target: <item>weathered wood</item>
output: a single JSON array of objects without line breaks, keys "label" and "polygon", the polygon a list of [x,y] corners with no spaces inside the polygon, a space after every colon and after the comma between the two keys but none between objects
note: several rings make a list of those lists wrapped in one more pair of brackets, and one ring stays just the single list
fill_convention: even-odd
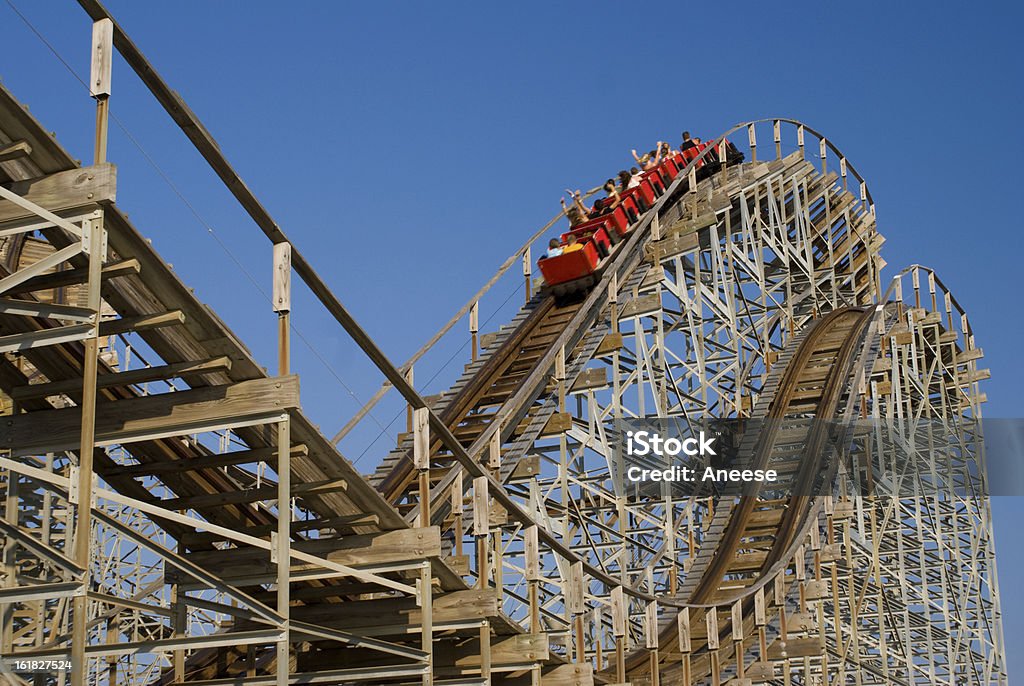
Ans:
[{"label": "weathered wood", "polygon": [[95,22],[93,26],[92,43],[93,48],[91,57],[90,74],[90,93],[92,97],[108,97],[111,92],[111,81],[113,54],[113,38],[114,30],[113,21],[109,19],[102,19]]},{"label": "weathered wood", "polygon": [[603,356],[622,349],[624,346],[623,335],[620,333],[610,333],[603,338],[596,351],[594,356]]},{"label": "weathered wood", "polygon": [[[9,185],[9,190],[29,201],[51,212],[63,212],[73,210],[83,210],[95,207],[101,203],[113,203],[116,196],[116,167],[108,162],[99,165],[55,173],[38,178],[15,182]],[[13,221],[34,217],[34,214],[11,202],[0,200],[0,224]]]},{"label": "weathered wood", "polygon": [[[96,445],[131,442],[156,436],[193,433],[199,427],[240,423],[297,408],[299,404],[299,384],[297,375],[247,381],[232,385],[218,386],[104,403],[98,405],[96,419]],[[76,407],[36,412],[9,417],[0,428],[0,449],[8,449],[20,454],[77,449],[81,422],[81,409]]]},{"label": "weathered wood", "polygon": [[[14,295],[86,283],[89,268],[83,267],[68,270],[44,274],[27,280],[10,290],[10,294]],[[101,273],[103,279],[109,279],[139,273],[140,267],[138,260],[134,259],[128,259],[105,265]]]},{"label": "weathered wood", "polygon": [[609,385],[607,367],[599,367],[584,370],[577,378],[571,387],[570,392],[580,392],[597,389],[604,388]]},{"label": "weathered wood", "polygon": [[[254,464],[258,462],[267,462],[271,464],[276,462],[276,448],[270,447],[252,449],[192,458],[114,467],[110,469],[105,469],[102,473],[105,477],[124,476],[134,477],[181,472],[198,469],[209,469],[241,464]],[[292,445],[292,458],[304,456],[309,452],[305,444]]]},{"label": "weathered wood", "polygon": [[31,155],[32,149],[28,142],[22,140],[20,141],[15,141],[5,145],[0,145],[0,163],[24,158]]},{"label": "weathered wood", "polygon": [[[137,384],[182,377],[188,377],[205,374],[230,371],[232,361],[227,357],[218,357],[194,362],[185,362],[100,375],[97,379],[97,388],[105,388]],[[32,398],[39,398],[71,393],[81,390],[81,379],[69,379],[61,381],[28,385],[15,388],[10,393],[11,397],[21,400]]]},{"label": "weathered wood", "polygon": [[[268,485],[255,488],[161,500],[155,502],[171,511],[185,511],[227,505],[236,505],[264,501],[278,500],[279,493],[277,485]],[[347,481],[340,479],[308,483],[293,484],[290,492],[293,496],[314,495],[347,490]]]},{"label": "weathered wood", "polygon": [[291,243],[276,243],[273,247],[273,257],[274,261],[272,297],[273,311],[278,312],[290,312],[291,308]]},{"label": "weathered wood", "polygon": [[182,324],[185,322],[185,314],[179,310],[174,310],[168,312],[127,317],[101,322],[99,332],[101,336],[106,336]]},{"label": "weathered wood", "polygon": [[[440,532],[438,527],[421,528],[293,542],[293,549],[317,555],[339,564],[356,567],[441,558]],[[220,550],[207,550],[188,553],[186,558],[227,580],[264,574],[274,574],[277,563],[271,563],[268,551],[251,547]],[[315,568],[310,564],[293,565],[293,570],[298,571]],[[168,578],[174,578],[179,574],[175,571],[169,570]]]},{"label": "weathered wood", "polygon": [[640,316],[653,313],[661,309],[661,298],[656,294],[642,296],[632,299],[624,304],[621,309],[619,315],[620,320],[631,317]]},{"label": "weathered wood", "polygon": [[[532,662],[542,662],[548,660],[550,656],[548,635],[540,634],[524,634],[520,635],[493,637],[490,643],[491,667],[500,669]],[[435,674],[447,676],[461,675],[478,672],[481,666],[481,645],[478,637],[467,640],[436,640],[433,663]],[[299,667],[304,671],[328,669],[343,666],[384,664],[385,657],[375,651],[363,651],[346,648],[345,649],[302,652],[298,656]]]},{"label": "weathered wood", "polygon": [[567,432],[572,426],[572,416],[568,413],[554,413],[547,422],[541,433],[542,437]]},{"label": "weathered wood", "polygon": [[[330,628],[346,630],[363,635],[383,635],[405,632],[419,627],[422,616],[421,608],[417,606],[415,597],[348,601],[343,612],[339,612],[337,606],[326,604],[292,608],[292,617],[297,620],[321,624]],[[499,612],[496,591],[490,589],[457,591],[434,596],[432,604],[433,623],[436,630],[443,630],[444,624],[496,618]]]}]

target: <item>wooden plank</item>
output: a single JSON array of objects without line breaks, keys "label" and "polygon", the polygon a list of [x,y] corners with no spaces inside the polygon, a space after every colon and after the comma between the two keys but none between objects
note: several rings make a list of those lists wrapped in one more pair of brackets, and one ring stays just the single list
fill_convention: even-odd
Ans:
[{"label": "wooden plank", "polygon": [[[434,526],[391,531],[294,542],[293,547],[297,550],[321,556],[331,561],[348,566],[368,566],[441,557],[441,541],[439,528]],[[256,548],[249,547],[223,550],[207,550],[186,554],[187,559],[215,573],[225,572],[225,578],[274,571],[277,563],[270,563],[268,551]]]},{"label": "wooden plank", "polygon": [[109,19],[100,19],[93,24],[92,44],[93,48],[91,57],[90,74],[90,96],[95,97],[106,97],[110,95],[113,54],[113,38],[114,30],[113,21]]},{"label": "wooden plank", "polygon": [[[344,612],[339,612],[337,605],[329,604],[291,607],[292,617],[297,620],[315,623],[331,628],[349,631],[363,635],[386,635],[390,633],[404,633],[419,627],[423,615],[414,598],[405,597],[347,601]],[[435,596],[432,603],[433,627],[439,631],[446,623],[459,623],[477,620],[496,618],[499,613],[496,593],[493,589],[479,590],[474,589],[447,593]]]},{"label": "wooden plank", "polygon": [[0,163],[20,159],[27,157],[31,154],[32,149],[29,143],[23,140],[18,140],[5,145],[0,145]]},{"label": "wooden plank", "polygon": [[[277,452],[276,447],[262,447],[253,449],[184,459],[120,466],[104,470],[100,473],[105,477],[124,476],[135,477],[188,471],[189,470],[219,468],[232,465],[266,462],[275,464]],[[292,445],[293,459],[307,455],[309,451],[304,444]]]},{"label": "wooden plank", "polygon": [[698,234],[686,234],[688,235],[675,236],[651,243],[644,247],[645,255],[647,260],[656,262],[688,252],[697,248],[699,244]]},{"label": "wooden plank", "polygon": [[[316,529],[321,531],[332,530],[348,531],[356,527],[366,526],[375,527],[380,524],[380,518],[376,514],[366,513],[357,513],[332,517],[292,521],[290,527],[291,533],[299,533]],[[186,531],[176,538],[182,544],[190,547],[199,545],[210,546],[215,543],[228,540],[225,536],[210,532],[198,531]],[[277,530],[277,523],[272,524],[246,527],[245,533],[254,536],[268,536]]]},{"label": "wooden plank", "polygon": [[541,686],[589,686],[595,684],[592,667],[588,662],[578,664],[565,664],[546,668],[542,671],[541,680]]},{"label": "wooden plank", "polygon": [[[247,381],[233,384],[102,403],[97,407],[96,430],[97,445],[131,442],[159,436],[193,433],[201,427],[232,425],[299,408],[299,383],[297,375]],[[36,412],[9,417],[0,428],[0,449],[9,449],[21,454],[76,449],[80,443],[81,408],[74,407]]]},{"label": "wooden plank", "polygon": [[[315,555],[346,566],[366,568],[394,563],[411,563],[426,559],[439,559],[441,555],[440,533],[437,526],[367,534],[292,541],[292,550]],[[219,550],[203,550],[186,553],[185,558],[230,583],[270,583],[277,572],[277,563],[271,561],[269,551],[252,546]],[[193,583],[192,576],[170,566],[165,573],[167,583]],[[300,575],[305,572],[319,570],[323,568],[311,562],[294,563],[290,569],[292,575]]]},{"label": "wooden plank", "polygon": [[661,300],[659,294],[654,294],[646,296],[642,296],[632,299],[623,305],[619,315],[620,320],[636,316],[643,316],[658,311],[661,307]]},{"label": "wooden plank", "polygon": [[99,332],[101,336],[117,335],[130,332],[183,324],[186,320],[183,312],[179,310],[174,310],[168,312],[127,317],[100,322]]},{"label": "wooden plank", "polygon": [[598,367],[584,370],[577,378],[570,388],[570,392],[574,393],[603,388],[609,386],[607,367]]},{"label": "wooden plank", "polygon": [[[43,274],[29,279],[10,290],[10,294],[14,295],[74,285],[83,284],[87,280],[88,268],[84,267]],[[138,260],[134,258],[106,264],[101,273],[103,279],[109,279],[139,273],[140,267]]]},{"label": "wooden plank", "polygon": [[572,427],[572,415],[569,413],[554,413],[548,420],[541,433],[542,436],[548,436],[566,432]]},{"label": "wooden plank", "polygon": [[29,300],[0,298],[0,314],[67,320],[81,322],[90,321],[94,313],[90,309],[67,305]]},{"label": "wooden plank", "polygon": [[807,638],[789,638],[784,641],[776,641],[769,646],[768,659],[774,661],[785,659],[793,659],[816,656],[822,654],[823,650],[819,637],[809,637]]},{"label": "wooden plank", "polygon": [[[11,183],[8,189],[27,200],[51,212],[62,212],[72,210],[83,210],[94,207],[101,203],[113,203],[116,197],[116,167],[108,162],[103,164],[51,174],[47,176]],[[10,201],[0,201],[0,223],[24,219],[37,216]]]},{"label": "wooden plank", "polygon": [[[490,644],[492,668],[505,668],[532,662],[542,662],[550,659],[549,638],[543,634],[524,634],[518,635],[493,637]],[[472,638],[466,641],[436,639],[433,656],[433,667],[436,674],[450,676],[478,672],[481,666],[481,646],[479,638]],[[297,656],[301,671],[316,671],[344,666],[383,664],[384,657],[378,651],[363,651],[347,647],[342,649],[300,652]]]},{"label": "wooden plank", "polygon": [[[97,388],[105,388],[138,384],[156,381],[229,371],[231,367],[231,360],[227,357],[219,357],[193,362],[185,362],[99,375],[97,381]],[[28,385],[14,388],[10,393],[11,397],[20,400],[31,398],[40,398],[71,393],[81,390],[81,379],[69,379],[61,381]]]},{"label": "wooden plank", "polygon": [[603,356],[622,349],[624,346],[622,333],[610,333],[603,338],[596,351],[594,356]]},{"label": "wooden plank", "polygon": [[[184,511],[228,505],[237,505],[263,501],[276,501],[279,494],[277,484],[272,484],[261,487],[153,501],[170,511]],[[344,479],[332,479],[317,482],[293,484],[290,493],[297,497],[345,491],[348,485]]]},{"label": "wooden plank", "polygon": [[518,481],[531,478],[540,473],[540,459],[539,455],[527,455],[518,461],[509,478],[510,481]]}]

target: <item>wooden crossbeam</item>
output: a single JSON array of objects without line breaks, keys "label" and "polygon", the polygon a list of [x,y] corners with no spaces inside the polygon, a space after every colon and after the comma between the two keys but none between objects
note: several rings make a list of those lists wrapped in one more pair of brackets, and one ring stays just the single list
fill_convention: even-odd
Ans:
[{"label": "wooden crossbeam", "polygon": [[[10,290],[11,295],[21,294],[86,283],[88,275],[88,267],[82,267],[40,275],[27,280]],[[109,263],[103,267],[101,275],[103,279],[108,279],[140,273],[140,263],[135,258]]]},{"label": "wooden crossbeam", "polygon": [[[511,666],[546,661],[550,658],[549,637],[544,634],[522,634],[510,636],[496,636],[491,639],[490,649],[491,665],[501,671]],[[479,639],[474,638],[467,640],[438,640],[434,647],[432,666],[436,675],[459,675],[479,672],[481,664],[481,647]],[[347,648],[300,652],[298,656],[299,669],[310,671],[360,665],[366,666],[381,663],[381,657],[378,653]]]},{"label": "wooden crossbeam", "polygon": [[[105,163],[98,165],[60,172],[37,178],[15,182],[9,186],[9,190],[26,200],[51,212],[57,212],[94,207],[100,203],[113,203],[116,197],[116,168],[113,164]],[[19,220],[35,216],[35,214],[12,202],[0,202],[0,224]]]},{"label": "wooden crossbeam", "polygon": [[54,303],[48,303],[36,301],[5,298],[0,298],[0,314],[60,319],[82,322],[90,321],[93,315],[92,311],[86,308]]},{"label": "wooden crossbeam", "polygon": [[[183,511],[227,505],[235,505],[263,501],[276,500],[278,496],[278,490],[276,484],[254,488],[221,493],[215,493],[154,501],[169,510],[176,511]],[[342,479],[336,479],[309,483],[294,483],[291,492],[294,496],[323,494],[347,490],[348,484]]]},{"label": "wooden crossbeam", "polygon": [[[188,377],[212,373],[229,371],[231,367],[231,359],[223,356],[192,362],[184,362],[99,375],[97,381],[97,388],[105,388],[131,385],[182,377]],[[46,397],[71,393],[81,390],[81,379],[70,379],[55,382],[32,384],[15,388],[10,392],[11,397],[20,400]]]},{"label": "wooden crossbeam", "polygon": [[75,324],[73,325],[62,326],[26,333],[12,334],[0,337],[0,353],[18,351],[84,339],[93,327],[89,324]]},{"label": "wooden crossbeam", "polygon": [[[415,598],[384,598],[380,599],[350,601],[345,604],[345,612],[339,612],[335,603],[292,607],[292,619],[299,620],[370,636],[395,634],[417,629],[420,625],[423,617],[422,608],[418,607]],[[474,589],[447,593],[434,597],[431,608],[434,628],[439,631],[447,624],[456,624],[498,617],[499,611],[496,593],[493,589],[479,590]]]},{"label": "wooden crossbeam", "polygon": [[[311,540],[293,542],[293,549],[316,555],[336,563],[353,567],[361,567],[421,560],[441,557],[440,529],[436,526]],[[268,551],[252,547],[219,550],[204,550],[185,554],[188,560],[228,581],[241,577],[249,577],[275,573],[277,563],[271,563]],[[180,578],[183,574],[175,569],[168,569],[165,578],[171,580]],[[293,566],[296,572],[313,568],[308,564]]]},{"label": "wooden crossbeam", "polygon": [[[96,416],[96,441],[98,446],[137,441],[262,422],[299,406],[299,384],[297,375],[253,380],[232,384],[102,403],[98,406]],[[10,449],[18,455],[75,449],[80,445],[81,407],[41,411],[9,417],[0,428],[0,449]]]},{"label": "wooden crossbeam", "polygon": [[181,324],[185,323],[185,315],[180,309],[162,313],[120,318],[101,322],[98,333],[102,336],[114,335]]},{"label": "wooden crossbeam", "polygon": [[[259,462],[276,462],[277,452],[276,447],[261,447],[252,449],[185,459],[121,466],[101,471],[104,477],[127,476],[134,477],[172,473],[178,473],[190,470],[217,468],[241,464],[253,464]],[[308,447],[303,444],[292,445],[292,458],[303,457],[308,454]]]},{"label": "wooden crossbeam", "polygon": [[2,146],[0,146],[0,163],[21,159],[30,155],[32,151],[30,144],[22,139]]},{"label": "wooden crossbeam", "polygon": [[[380,522],[379,516],[372,513],[359,513],[355,514],[295,521],[291,522],[290,529],[293,534],[311,530],[342,529],[365,526],[378,526]],[[179,542],[187,546],[191,546],[199,544],[210,544],[226,540],[224,536],[206,532],[185,532],[178,537]],[[247,533],[254,536],[266,536],[277,529],[277,524],[246,527]]]}]

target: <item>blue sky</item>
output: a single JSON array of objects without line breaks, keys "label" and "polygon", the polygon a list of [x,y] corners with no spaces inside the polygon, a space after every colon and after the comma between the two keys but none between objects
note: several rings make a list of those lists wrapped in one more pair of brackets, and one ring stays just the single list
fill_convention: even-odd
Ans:
[{"label": "blue sky", "polygon": [[[401,362],[437,329],[526,237],[553,215],[562,189],[596,184],[627,163],[630,148],[649,148],[657,138],[676,141],[684,128],[708,138],[741,120],[791,116],[825,132],[867,178],[876,201],[889,272],[914,262],[934,267],[968,311],[992,373],[985,412],[988,417],[1024,417],[1019,341],[1024,328],[1019,301],[1020,179],[1023,62],[1016,47],[1023,11],[1007,1],[967,6],[961,3],[722,3],[707,7],[678,3],[494,3],[194,2],[143,3],[112,0],[107,4],[172,86],[181,92],[264,203],[391,358]],[[196,218],[116,125],[111,134],[110,158],[120,166],[119,203],[188,284],[236,330],[265,364],[273,365],[273,316],[250,276],[266,289],[270,276],[270,247],[123,63],[115,62],[112,110],[203,219]],[[0,3],[6,57],[0,64],[4,82],[77,157],[91,157],[92,105],[80,86],[4,3]],[[335,325],[301,292],[296,295],[296,322],[318,355],[296,341],[296,366],[303,375],[303,401],[330,436],[375,389],[380,378]],[[1024,644],[1024,601],[1012,585],[1024,562],[1024,499],[1003,497],[994,500],[1007,644]],[[72,0],[14,1],[81,76],[87,73],[90,21]],[[453,342],[418,377],[455,372],[463,359]],[[481,316],[499,324],[520,296],[507,287]],[[365,472],[383,453],[380,443],[347,451]],[[388,426],[396,406],[385,406],[367,423]],[[1024,658],[1010,650],[1010,674],[1024,674]]]}]

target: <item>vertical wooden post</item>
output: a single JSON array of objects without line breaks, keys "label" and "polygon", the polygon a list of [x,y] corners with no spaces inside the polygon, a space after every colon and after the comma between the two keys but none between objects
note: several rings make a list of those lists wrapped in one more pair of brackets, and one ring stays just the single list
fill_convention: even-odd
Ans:
[{"label": "vertical wooden post", "polygon": [[489,531],[489,512],[488,479],[482,476],[474,478],[473,485],[473,521],[474,535],[476,543],[477,569],[478,573],[477,588],[482,589],[487,586],[488,564],[487,539]]},{"label": "vertical wooden post", "polygon": [[651,673],[651,686],[659,686],[660,682],[659,666],[658,633],[658,614],[657,601],[653,600],[647,603],[645,610],[645,646],[649,652],[649,661]]},{"label": "vertical wooden post", "polygon": [[[291,500],[291,441],[290,418],[286,416],[277,424],[277,469],[278,485],[277,502],[278,512],[274,551],[277,567],[277,610],[282,619],[283,639],[276,644],[276,686],[287,686],[289,678],[290,646],[289,610],[290,606],[290,546],[292,511]],[[272,307],[278,316],[278,374],[282,376],[290,374],[291,243],[283,242],[273,245]]]},{"label": "vertical wooden post", "polygon": [[490,625],[489,620],[484,619],[481,624],[479,635],[480,645],[481,667],[481,677],[488,686],[491,684],[491,648]]},{"label": "vertical wooden post", "polygon": [[800,154],[801,158],[805,158],[804,149],[804,126],[800,124],[797,128],[797,141]]},{"label": "vertical wooden post", "polygon": [[76,470],[77,502],[73,544],[73,560],[83,569],[82,592],[73,599],[72,627],[71,686],[85,686],[87,673],[85,649],[88,635],[87,618],[88,599],[86,594],[90,587],[91,525],[91,509],[93,496],[95,435],[95,422],[99,344],[98,333],[101,302],[100,282],[105,250],[104,221],[100,218],[85,220],[82,225],[88,254],[87,307],[91,314],[92,327],[84,343],[83,392],[78,466]]},{"label": "vertical wooden post", "polygon": [[282,622],[283,638],[277,643],[276,656],[276,686],[287,686],[289,679],[289,661],[290,638],[289,617],[290,595],[290,544],[292,511],[291,502],[291,475],[290,418],[286,416],[277,425],[277,436],[278,510],[275,553],[277,566],[277,610]]},{"label": "vertical wooden post", "polygon": [[737,678],[743,679],[745,667],[744,662],[742,601],[736,601],[731,608],[731,632],[734,645],[734,654],[736,658],[736,662]]},{"label": "vertical wooden post", "polygon": [[[691,165],[688,174],[688,190],[694,194],[697,188],[696,169],[696,165]],[[696,220],[698,211],[696,196],[691,196],[692,218]],[[707,155],[703,160],[707,161]]]},{"label": "vertical wooden post", "polygon": [[678,643],[681,654],[683,678],[682,683],[687,686],[692,684],[690,655],[692,650],[690,625],[689,608],[680,608],[677,618]]},{"label": "vertical wooden post", "polygon": [[782,156],[781,151],[781,123],[778,119],[773,122],[773,135],[776,151],[776,155],[777,159],[781,159]]},{"label": "vertical wooden post", "polygon": [[727,140],[724,136],[720,142],[718,148],[719,160],[721,165],[722,181],[728,180],[727,153],[728,148],[727,144]]},{"label": "vertical wooden post", "polygon": [[752,123],[747,126],[748,137],[748,141],[751,151],[751,161],[756,163],[757,159],[756,149],[757,145],[756,137],[755,125]]},{"label": "vertical wooden post", "polygon": [[616,586],[611,593],[611,601],[613,632],[615,640],[616,680],[618,684],[626,681],[625,666],[625,648],[624,644],[626,631],[628,609],[624,594],[623,586]]},{"label": "vertical wooden post", "polygon": [[575,637],[575,662],[582,663],[586,661],[586,649],[583,616],[586,601],[583,568],[583,562],[579,561],[573,563],[570,567],[566,591],[568,610],[573,618],[573,622]]},{"label": "vertical wooden post", "polygon": [[431,565],[430,561],[424,561],[421,567],[421,573],[418,582],[419,600],[421,612],[421,650],[427,654],[427,669],[422,678],[422,686],[433,686],[433,656],[432,633],[433,629],[432,606],[432,580]]},{"label": "vertical wooden post", "polygon": [[708,637],[707,642],[707,646],[710,652],[711,668],[711,677],[713,686],[721,686],[721,670],[719,658],[719,634],[716,608],[711,608],[707,611],[705,619]]},{"label": "vertical wooden post", "polygon": [[278,313],[278,374],[283,376],[290,373],[290,303],[291,281],[291,256],[292,248],[290,243],[276,243],[273,247],[273,281],[272,300],[273,310]]},{"label": "vertical wooden post", "polygon": [[530,633],[541,633],[541,628],[539,598],[539,591],[538,586],[541,579],[538,530],[535,524],[524,529],[524,555],[525,577],[528,584],[528,599],[530,618]]},{"label": "vertical wooden post", "polygon": [[463,523],[464,507],[463,476],[463,471],[457,470],[452,486],[451,495],[452,512],[454,517],[455,545],[455,556],[462,556],[463,552],[464,522]]},{"label": "vertical wooden post", "polygon": [[111,92],[111,83],[113,52],[113,22],[109,19],[101,19],[93,24],[90,78],[90,94],[97,102],[94,154],[95,164],[106,162],[109,118],[108,101]]},{"label": "vertical wooden post", "polygon": [[413,459],[414,465],[418,471],[419,489],[419,517],[418,526],[423,527],[430,526],[431,513],[430,492],[430,461],[429,450],[430,446],[429,429],[429,408],[416,408],[413,412]]},{"label": "vertical wooden post", "polygon": [[528,245],[523,254],[523,271],[525,283],[525,302],[529,302],[532,297],[532,283],[531,281],[532,273],[531,249]]},{"label": "vertical wooden post", "polygon": [[[413,431],[414,424],[413,423],[413,408],[411,404],[406,404],[407,416],[407,424],[406,431],[410,433]],[[414,386],[414,368],[411,364],[405,374],[406,380],[410,386]]]},{"label": "vertical wooden post", "polygon": [[827,143],[825,138],[821,138],[819,141],[819,156],[821,160],[822,170],[822,176],[825,176],[827,171]]},{"label": "vertical wooden post", "polygon": [[610,305],[611,329],[611,333],[618,333],[619,329],[618,319],[617,284],[617,274],[613,271],[609,282],[608,291],[608,297]]},{"label": "vertical wooden post", "polygon": [[[85,571],[82,582],[82,592],[74,597],[72,604],[71,686],[85,686],[88,673],[85,652],[87,640],[87,593],[90,589],[91,517],[95,431],[96,389],[99,344],[98,331],[101,303],[100,284],[105,245],[103,221],[101,216],[97,219],[83,221],[83,239],[88,255],[87,306],[91,313],[91,329],[84,343],[82,411],[77,479],[78,501],[76,511],[73,558]],[[113,22],[107,18],[93,23],[90,80],[90,93],[97,101],[94,158],[96,165],[105,162],[107,154],[108,101],[110,94],[113,45]]]},{"label": "vertical wooden post", "polygon": [[472,347],[471,358],[474,362],[478,356],[479,309],[479,302],[474,302],[471,307],[469,314],[469,328],[471,336],[471,345]]},{"label": "vertical wooden post", "polygon": [[[7,521],[15,527],[19,526],[20,519],[18,488],[19,474],[12,470],[7,470],[7,477],[4,516]],[[13,621],[15,604],[11,603],[0,604],[0,652],[7,654],[13,652],[14,626]],[[13,538],[7,538],[3,543],[2,551],[4,572],[6,577],[5,586],[14,587],[18,585],[17,577],[16,556],[17,545]],[[16,401],[11,414],[17,414]]]},{"label": "vertical wooden post", "polygon": [[500,473],[501,461],[501,436],[499,430],[491,435],[488,445],[488,466],[496,476]]}]

